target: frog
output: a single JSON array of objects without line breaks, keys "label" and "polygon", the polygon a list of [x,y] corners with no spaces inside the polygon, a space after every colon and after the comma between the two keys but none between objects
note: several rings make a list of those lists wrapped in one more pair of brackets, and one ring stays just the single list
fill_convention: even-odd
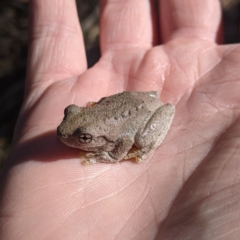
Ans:
[{"label": "frog", "polygon": [[61,123],[57,128],[57,136],[60,141],[70,147],[77,148],[87,152],[84,157],[84,163],[116,163],[125,159],[135,159],[137,163],[141,162],[153,153],[164,140],[171,125],[175,112],[175,108],[173,104],[169,103],[163,104],[160,100],[158,91],[138,92],[133,92],[125,91],[113,95],[101,98],[98,102],[91,103],[84,107],[80,107],[74,104],[67,106],[64,111],[64,117]]}]

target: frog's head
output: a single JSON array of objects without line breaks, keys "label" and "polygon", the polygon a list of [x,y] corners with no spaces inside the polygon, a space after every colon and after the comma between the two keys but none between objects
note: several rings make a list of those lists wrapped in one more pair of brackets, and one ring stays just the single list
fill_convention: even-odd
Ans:
[{"label": "frog's head", "polygon": [[71,147],[78,148],[87,151],[96,151],[108,148],[107,146],[111,145],[109,140],[104,136],[100,136],[96,130],[96,123],[97,119],[91,116],[91,111],[89,107],[79,107],[75,105],[69,105],[64,111],[64,116],[63,120],[57,129],[57,135],[61,142]]},{"label": "frog's head", "polygon": [[60,139],[63,138],[67,138],[73,134],[75,130],[76,126],[75,120],[75,116],[77,116],[81,110],[81,108],[76,105],[72,104],[65,108],[64,113],[64,117],[60,125],[58,126],[57,131],[57,135]]},{"label": "frog's head", "polygon": [[[76,105],[72,104],[65,108],[64,113],[64,117],[61,123],[57,128],[57,135],[60,140],[64,143],[68,145],[73,147],[77,147],[76,144],[76,138],[78,138],[79,133],[79,129],[83,124],[85,118],[84,116],[85,114],[83,108],[81,108]],[[82,138],[87,142],[86,138]]]}]

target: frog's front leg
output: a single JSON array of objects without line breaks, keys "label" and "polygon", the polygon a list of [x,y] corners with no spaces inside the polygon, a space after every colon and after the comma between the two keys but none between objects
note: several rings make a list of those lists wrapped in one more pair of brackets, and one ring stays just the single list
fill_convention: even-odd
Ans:
[{"label": "frog's front leg", "polygon": [[121,160],[126,156],[128,152],[131,148],[134,142],[134,140],[128,136],[124,136],[117,140],[114,147],[112,151],[108,152],[104,151],[87,153],[84,158],[84,163],[95,163],[99,162],[106,163],[115,163]]},{"label": "frog's front leg", "polygon": [[148,120],[143,123],[140,127],[140,128],[135,137],[135,144],[139,150],[136,151],[127,155],[125,158],[136,158],[137,162],[141,162],[141,161],[149,156],[163,141],[166,136],[169,129],[171,125],[174,115],[175,111],[175,107],[171,104],[167,104],[163,105],[156,110]]}]

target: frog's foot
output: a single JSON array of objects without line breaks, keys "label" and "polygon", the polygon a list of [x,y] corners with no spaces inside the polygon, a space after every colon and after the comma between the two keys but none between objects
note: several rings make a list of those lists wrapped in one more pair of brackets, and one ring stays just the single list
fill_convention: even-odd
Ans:
[{"label": "frog's foot", "polygon": [[95,102],[87,102],[86,106],[89,107],[91,107],[95,105],[97,103]]},{"label": "frog's foot", "polygon": [[125,159],[136,159],[134,160],[138,163],[140,163],[145,159],[151,155],[154,151],[155,150],[151,147],[146,147],[144,148],[143,148],[139,150],[137,150],[133,152],[128,153],[124,158]]},{"label": "frog's foot", "polygon": [[[111,158],[109,154],[106,152],[101,152],[97,153],[89,153],[85,154],[85,156],[83,158],[83,163],[85,164],[102,163],[109,163],[118,162],[115,159]],[[82,158],[81,155],[80,158]]]}]

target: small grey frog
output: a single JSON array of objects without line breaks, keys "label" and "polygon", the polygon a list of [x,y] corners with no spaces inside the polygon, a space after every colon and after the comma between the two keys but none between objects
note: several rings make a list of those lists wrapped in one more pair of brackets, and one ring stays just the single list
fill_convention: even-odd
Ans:
[{"label": "small grey frog", "polygon": [[[91,152],[85,155],[85,163],[108,162],[114,163],[124,159],[136,158],[136,162],[140,162],[156,149],[163,141],[171,125],[175,111],[175,107],[168,103],[164,105],[160,102],[158,92],[154,91],[148,92],[124,92],[100,99],[97,103],[92,103],[86,107],[79,107],[75,105],[70,105],[65,108],[63,122],[57,127],[57,134],[59,139],[68,146]],[[134,152],[128,152],[134,145],[136,149]]]}]

